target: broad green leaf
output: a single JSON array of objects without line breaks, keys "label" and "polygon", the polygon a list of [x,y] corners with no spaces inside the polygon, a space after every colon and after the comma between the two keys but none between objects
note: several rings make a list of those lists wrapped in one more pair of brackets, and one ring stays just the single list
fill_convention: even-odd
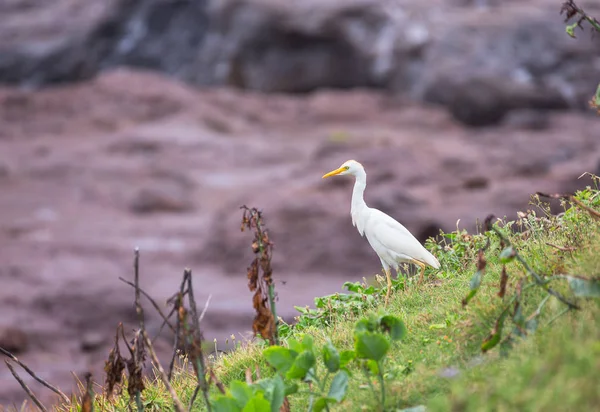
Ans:
[{"label": "broad green leaf", "polygon": [[406,335],[407,331],[406,327],[403,322],[397,317],[391,315],[387,315],[380,318],[380,323],[385,331],[389,333],[392,340],[400,340]]},{"label": "broad green leaf", "polygon": [[368,320],[370,319],[363,318],[358,321],[355,326],[355,333],[359,332],[370,331],[374,331],[375,329],[374,325]]},{"label": "broad green leaf", "polygon": [[595,104],[599,106],[600,106],[600,84],[599,84],[596,91],[595,96]]},{"label": "broad green leaf", "polygon": [[332,399],[324,397],[319,397],[314,403],[312,409],[313,412],[320,412],[326,409],[327,405],[332,404],[336,402],[335,399]]},{"label": "broad green leaf", "polygon": [[238,412],[242,411],[242,408],[238,406],[236,400],[229,396],[222,395],[218,395],[211,400],[212,410],[216,412]]},{"label": "broad green leaf", "polygon": [[249,401],[246,405],[242,410],[242,412],[271,412],[271,406],[268,400],[265,399],[263,393],[257,392]]},{"label": "broad green leaf", "polygon": [[313,344],[314,341],[312,336],[308,334],[303,335],[302,344],[304,350],[313,351],[314,343]]},{"label": "broad green leaf", "polygon": [[242,409],[253,395],[252,390],[246,383],[239,381],[235,380],[230,383],[229,389],[238,406]]},{"label": "broad green leaf", "polygon": [[286,396],[297,393],[299,388],[299,385],[295,383],[289,384],[290,383],[286,383],[285,388],[285,396]]},{"label": "broad green leaf", "polygon": [[343,350],[340,355],[340,367],[346,367],[348,364],[350,362],[356,358],[356,352],[352,350]]},{"label": "broad green leaf", "polygon": [[573,292],[575,296],[581,297],[592,298],[600,298],[600,279],[588,279],[580,277],[571,276],[567,276],[569,286]]},{"label": "broad green leaf", "polygon": [[312,351],[305,350],[296,357],[292,366],[288,371],[286,375],[287,379],[304,379],[309,370],[314,366],[316,361],[315,356]]},{"label": "broad green leaf", "polygon": [[291,368],[294,363],[294,358],[293,354],[289,349],[279,346],[271,346],[264,350],[263,354],[268,363],[281,373],[285,373]]},{"label": "broad green leaf", "polygon": [[334,398],[337,402],[341,402],[344,398],[347,392],[348,386],[348,377],[347,373],[343,371],[339,371],[334,377],[331,383],[328,395],[328,398]]},{"label": "broad green leaf", "polygon": [[322,352],[323,360],[329,372],[334,373],[338,371],[340,367],[340,355],[338,351],[332,343],[328,340],[324,346]]},{"label": "broad green leaf", "polygon": [[264,396],[269,402],[271,406],[271,412],[278,412],[284,401],[285,393],[285,385],[280,375],[277,374],[271,378],[267,379],[263,379],[258,382],[259,386],[264,390]]},{"label": "broad green leaf", "polygon": [[499,256],[500,260],[501,263],[505,264],[510,262],[515,258],[516,254],[516,252],[512,246],[508,246],[501,252]]},{"label": "broad green leaf", "polygon": [[378,333],[370,332],[366,331],[366,332],[355,333],[355,350],[358,358],[371,359],[377,361],[381,360],[385,356],[389,349],[390,344],[384,336]]},{"label": "broad green leaf", "polygon": [[287,344],[293,355],[295,351],[295,355],[294,358],[298,354],[303,351],[303,347],[302,344],[295,339],[291,338],[287,340]]}]

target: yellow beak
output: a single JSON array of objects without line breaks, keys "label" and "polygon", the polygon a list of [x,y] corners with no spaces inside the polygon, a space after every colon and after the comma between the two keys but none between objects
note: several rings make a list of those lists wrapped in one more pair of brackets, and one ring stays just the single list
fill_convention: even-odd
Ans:
[{"label": "yellow beak", "polygon": [[346,168],[345,167],[341,167],[328,173],[322,176],[322,178],[325,178],[337,175],[346,170]]}]

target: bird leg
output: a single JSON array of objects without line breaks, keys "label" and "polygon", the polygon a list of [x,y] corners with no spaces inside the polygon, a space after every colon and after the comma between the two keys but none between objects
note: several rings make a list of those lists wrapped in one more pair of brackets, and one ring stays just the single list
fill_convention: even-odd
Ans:
[{"label": "bird leg", "polygon": [[423,282],[426,265],[421,262],[417,261],[415,261],[415,264],[421,267],[420,275],[418,283],[420,286]]},{"label": "bird leg", "polygon": [[387,307],[392,287],[392,283],[390,269],[384,268],[384,271],[386,275],[387,279],[387,290],[385,300],[385,307]]}]

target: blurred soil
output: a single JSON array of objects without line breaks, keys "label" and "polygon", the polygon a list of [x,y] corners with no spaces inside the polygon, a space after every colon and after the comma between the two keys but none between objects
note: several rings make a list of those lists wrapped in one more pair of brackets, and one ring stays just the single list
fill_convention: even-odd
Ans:
[{"label": "blurred soil", "polygon": [[[7,345],[44,378],[68,390],[73,385],[72,370],[80,376],[90,368],[98,381],[118,321],[134,327],[133,291],[117,277],[132,278],[132,248],[141,247],[142,287],[161,304],[175,292],[185,266],[192,268],[199,302],[213,295],[204,323],[206,339],[222,341],[233,333],[246,334],[253,313],[246,280],[246,268],[251,259],[250,234],[240,232],[241,204],[262,208],[275,245],[274,270],[281,314],[290,321],[295,312],[292,306],[312,304],[313,297],[340,291],[342,283],[379,272],[379,260],[352,226],[349,212],[352,180],[343,178],[322,180],[320,176],[351,157],[364,163],[368,174],[367,202],[399,219],[422,240],[441,229],[452,230],[458,225],[474,230],[476,221],[491,213],[510,216],[528,206],[530,192],[571,190],[587,183],[577,179],[584,172],[600,172],[600,119],[590,114],[528,111],[514,111],[499,127],[467,129],[440,108],[417,105],[377,91],[321,91],[300,96],[270,95],[226,89],[199,90],[157,74],[121,69],[104,73],[92,81],[31,92],[8,88],[0,89],[0,282],[0,345]],[[24,396],[6,368],[0,368],[0,405],[21,401]],[[156,343],[163,357],[170,353],[170,335]],[[149,330],[156,333],[161,321],[149,307]],[[48,393],[26,379],[37,393]]]}]

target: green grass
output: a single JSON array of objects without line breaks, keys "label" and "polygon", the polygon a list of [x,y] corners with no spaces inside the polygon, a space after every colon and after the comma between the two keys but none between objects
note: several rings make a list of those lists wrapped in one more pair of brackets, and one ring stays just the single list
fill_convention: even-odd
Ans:
[{"label": "green grass", "polygon": [[[549,285],[581,305],[581,310],[568,312],[560,316],[566,306],[553,297],[549,298],[537,319],[537,329],[525,338],[515,338],[511,349],[503,343],[484,354],[480,347],[494,326],[496,320],[513,295],[520,279],[529,279],[523,267],[514,261],[506,265],[509,277],[506,295],[503,299],[497,296],[502,265],[498,258],[502,248],[497,237],[491,233],[477,234],[455,231],[427,244],[441,262],[441,271],[428,270],[428,280],[424,285],[398,280],[389,306],[384,309],[382,296],[370,297],[366,306],[361,299],[342,301],[333,297],[326,301],[317,320],[307,315],[298,322],[301,327],[287,328],[283,339],[311,334],[319,348],[329,338],[339,350],[353,349],[353,330],[357,320],[370,314],[391,313],[403,320],[408,330],[407,338],[393,345],[386,362],[386,410],[397,410],[423,405],[430,411],[539,411],[592,410],[600,404],[600,299],[575,298],[564,279],[555,279]],[[498,226],[532,268],[541,275],[577,274],[592,277],[600,277],[600,222],[579,207],[572,207],[559,216],[545,215],[543,206],[536,211],[524,213],[517,222],[502,222]],[[235,350],[214,362],[215,373],[226,386],[233,380],[245,380],[246,370],[250,370],[255,380],[257,369],[263,378],[274,374],[262,356],[264,342],[245,343]],[[369,383],[357,367],[352,367],[348,393],[344,402],[330,409],[342,411],[377,410],[376,398],[369,388]],[[159,379],[147,381],[142,397],[147,410],[172,410],[170,397]],[[477,252],[490,238],[490,247],[485,253],[487,265],[481,288],[465,308],[460,302],[469,292],[471,279],[476,270]],[[184,365],[175,374],[173,385],[184,404],[188,403],[196,382],[193,372]],[[541,287],[525,286],[521,296],[521,310],[526,317],[532,314],[547,294]],[[128,396],[125,391],[111,403],[98,395],[95,404],[101,410],[127,410]],[[577,194],[579,199],[596,210],[600,210],[600,191],[590,188]],[[295,394],[290,397],[292,411],[308,410],[308,394]],[[506,320],[501,337],[515,336],[514,323]],[[204,410],[202,397],[198,396],[194,410]],[[343,309],[353,305],[361,308],[356,313]],[[211,394],[218,393],[213,384]],[[574,250],[561,250],[552,245]]]}]

